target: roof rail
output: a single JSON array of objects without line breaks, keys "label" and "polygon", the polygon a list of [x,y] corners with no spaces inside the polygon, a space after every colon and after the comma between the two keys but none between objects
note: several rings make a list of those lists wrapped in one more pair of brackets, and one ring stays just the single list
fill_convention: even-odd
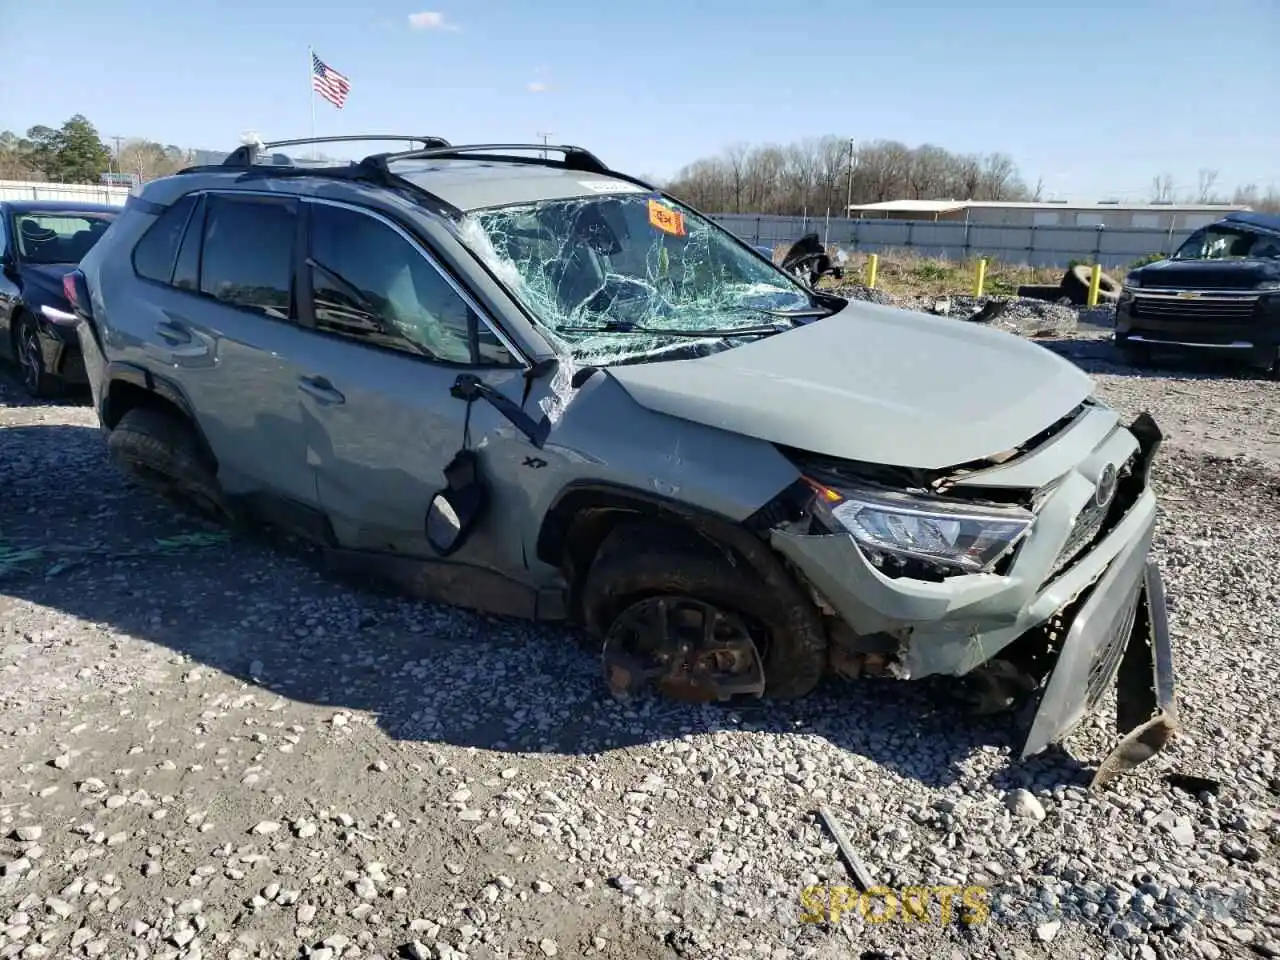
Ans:
[{"label": "roof rail", "polygon": [[[179,171],[177,175],[201,173],[240,173],[237,181],[265,178],[317,177],[375,184],[398,192],[426,205],[436,213],[454,219],[462,216],[463,211],[409,178],[392,172],[388,163],[399,160],[468,157],[506,162],[543,165],[610,176],[650,190],[658,189],[644,180],[608,168],[599,158],[584,149],[569,145],[553,146],[541,144],[502,144],[452,145],[441,138],[425,136],[362,135],[302,139],[243,145],[219,164],[191,166]],[[319,142],[348,142],[361,140],[407,140],[426,143],[423,149],[369,155],[357,162],[348,162],[338,166],[302,166],[290,163],[254,163],[258,149]],[[510,151],[552,151],[564,154],[564,161],[514,155]]]},{"label": "roof rail", "polygon": [[[470,156],[476,159],[557,166],[589,173],[607,174],[612,172],[597,156],[582,148],[570,145],[518,144],[487,144],[455,145],[445,144],[418,150],[376,155],[384,164],[399,160],[422,159],[434,159]],[[562,161],[553,161],[545,156],[546,151],[560,153],[565,157]],[[545,154],[541,157],[523,157],[519,152],[532,151]]]},{"label": "roof rail", "polygon": [[245,144],[230,153],[222,162],[222,166],[247,166],[254,163],[259,151],[288,146],[325,143],[376,141],[401,141],[422,143],[425,148],[441,148],[450,146],[449,141],[442,138],[428,135],[411,135],[370,134],[301,138]]}]

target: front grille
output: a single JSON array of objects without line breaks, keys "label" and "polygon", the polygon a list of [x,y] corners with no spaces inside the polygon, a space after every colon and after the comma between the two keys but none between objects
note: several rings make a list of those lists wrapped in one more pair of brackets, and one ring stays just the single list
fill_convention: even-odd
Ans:
[{"label": "front grille", "polygon": [[1259,297],[1255,294],[1228,295],[1222,294],[1194,297],[1182,297],[1175,294],[1149,294],[1135,293],[1131,312],[1134,317],[1142,317],[1155,320],[1240,322],[1249,320],[1253,316]]},{"label": "front grille", "polygon": [[1135,474],[1134,468],[1138,455],[1136,451],[1118,468],[1116,493],[1108,504],[1099,505],[1093,498],[1088,502],[1077,516],[1062,549],[1057,557],[1043,586],[1047,585],[1064,572],[1092,546],[1114,528],[1138,500],[1144,487],[1144,480]]},{"label": "front grille", "polygon": [[1099,505],[1092,498],[1082,511],[1078,514],[1064,546],[1057,559],[1051,572],[1051,576],[1057,574],[1090,544],[1097,538],[1105,523],[1110,504]]}]

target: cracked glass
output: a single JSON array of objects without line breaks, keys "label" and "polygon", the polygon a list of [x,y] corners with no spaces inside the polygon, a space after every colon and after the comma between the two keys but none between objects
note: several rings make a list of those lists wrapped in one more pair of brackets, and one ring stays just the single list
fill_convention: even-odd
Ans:
[{"label": "cracked glass", "polygon": [[704,355],[794,326],[787,313],[814,314],[812,296],[779,269],[753,255],[708,220],[679,203],[650,192],[551,200],[475,210],[461,220],[461,237],[555,341],[580,364],[602,365],[658,359],[679,350],[679,356]]}]

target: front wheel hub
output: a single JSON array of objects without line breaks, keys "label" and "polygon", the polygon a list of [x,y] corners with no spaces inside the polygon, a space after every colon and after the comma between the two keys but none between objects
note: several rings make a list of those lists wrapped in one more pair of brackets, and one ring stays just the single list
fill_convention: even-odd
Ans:
[{"label": "front wheel hub", "polygon": [[723,701],[742,696],[762,697],[766,686],[760,648],[766,641],[763,631],[738,614],[694,597],[660,596],[643,599],[624,608],[606,633],[602,655],[605,678],[614,696],[625,701],[651,683],[664,695],[674,699],[698,702]]}]

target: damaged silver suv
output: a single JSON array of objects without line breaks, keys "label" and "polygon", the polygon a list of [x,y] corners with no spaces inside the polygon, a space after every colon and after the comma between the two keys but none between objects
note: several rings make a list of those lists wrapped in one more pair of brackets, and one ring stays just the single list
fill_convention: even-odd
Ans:
[{"label": "damaged silver suv", "polygon": [[315,165],[272,150],[309,141],[242,146],[219,165],[192,168],[137,189],[113,227],[68,280],[96,407],[115,461],[137,481],[207,513],[284,528],[323,545],[337,569],[381,573],[424,596],[500,614],[581,622],[603,657],[606,682],[621,696],[651,685],[675,697],[805,696],[828,670],[847,676],[969,677],[982,700],[1028,722],[1024,757],[1060,740],[1116,686],[1119,744],[1099,766],[1096,783],[1158,752],[1177,728],[1162,580],[1149,555],[1156,505],[1146,477],[1161,434],[1147,414],[1127,426],[1092,394],[1090,377],[1037,344],[975,325],[841,298],[809,288],[698,212],[576,147],[450,144],[437,138],[361,137],[421,144],[348,164]]}]

